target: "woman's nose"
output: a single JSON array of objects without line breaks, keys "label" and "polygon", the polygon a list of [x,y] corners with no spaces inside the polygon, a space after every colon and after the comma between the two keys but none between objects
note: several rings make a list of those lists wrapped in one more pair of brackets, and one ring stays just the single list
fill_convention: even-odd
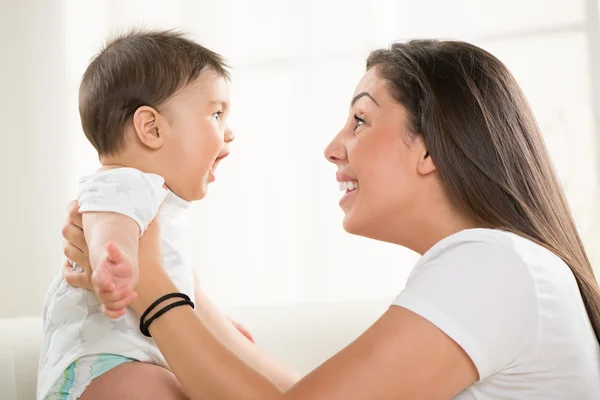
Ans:
[{"label": "woman's nose", "polygon": [[345,160],[347,158],[346,149],[342,140],[341,139],[341,132],[336,135],[336,136],[329,144],[324,151],[324,155],[326,159],[332,163],[336,164],[341,161]]}]

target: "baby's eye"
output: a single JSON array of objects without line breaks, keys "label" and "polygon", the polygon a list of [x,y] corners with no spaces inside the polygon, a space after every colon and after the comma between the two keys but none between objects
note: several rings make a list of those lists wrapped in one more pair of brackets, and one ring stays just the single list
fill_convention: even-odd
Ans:
[{"label": "baby's eye", "polygon": [[222,113],[223,113],[222,111],[218,111],[212,114],[214,115],[211,116],[215,117],[216,120],[220,122]]}]

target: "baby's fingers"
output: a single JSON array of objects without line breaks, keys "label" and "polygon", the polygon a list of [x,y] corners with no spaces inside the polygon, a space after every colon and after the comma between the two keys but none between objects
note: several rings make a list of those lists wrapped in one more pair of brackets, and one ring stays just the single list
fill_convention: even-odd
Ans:
[{"label": "baby's fingers", "polygon": [[114,280],[112,276],[106,269],[102,268],[97,270],[93,272],[92,277],[92,281],[94,288],[97,292],[110,292],[115,291],[116,287]]},{"label": "baby's fingers", "polygon": [[96,287],[95,290],[97,296],[101,301],[104,305],[112,304],[123,300],[129,297],[132,293],[132,289],[128,288],[116,288],[112,290],[101,290]]},{"label": "baby's fingers", "polygon": [[106,310],[113,311],[118,311],[123,309],[130,305],[132,301],[133,301],[137,298],[137,294],[136,292],[132,292],[132,293],[120,299],[114,301],[108,302],[104,302],[104,307]]},{"label": "baby's fingers", "polygon": [[125,315],[126,311],[123,307],[119,310],[111,310],[107,309],[103,304],[102,309],[103,313],[108,317],[114,319],[116,319],[124,315]]},{"label": "baby's fingers", "polygon": [[123,298],[119,300],[106,303],[102,305],[102,310],[107,317],[111,318],[118,318],[126,313],[125,308],[138,297],[136,292],[131,292],[130,294]]},{"label": "baby's fingers", "polygon": [[116,243],[112,242],[111,242],[107,244],[106,249],[107,250],[108,260],[114,263],[114,264],[118,264],[124,262],[125,258],[124,257],[121,249]]}]

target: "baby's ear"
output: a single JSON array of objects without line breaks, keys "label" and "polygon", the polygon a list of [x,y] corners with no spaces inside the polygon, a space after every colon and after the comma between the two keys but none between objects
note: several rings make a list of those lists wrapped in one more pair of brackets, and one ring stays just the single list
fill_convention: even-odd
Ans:
[{"label": "baby's ear", "polygon": [[164,140],[161,130],[164,126],[164,122],[163,118],[157,110],[151,107],[143,106],[137,109],[133,117],[133,126],[136,134],[141,143],[151,149],[156,150],[162,147]]}]

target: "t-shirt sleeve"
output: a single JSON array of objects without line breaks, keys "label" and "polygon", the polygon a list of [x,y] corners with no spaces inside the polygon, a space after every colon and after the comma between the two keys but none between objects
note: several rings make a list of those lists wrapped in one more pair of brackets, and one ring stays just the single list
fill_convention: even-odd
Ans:
[{"label": "t-shirt sleeve", "polygon": [[407,309],[428,320],[461,346],[474,363],[482,380],[518,362],[519,356],[527,346],[532,346],[537,337],[537,298],[532,277],[527,266],[513,250],[491,240],[474,241],[462,240],[453,244],[415,268],[402,292],[398,295],[393,304]]},{"label": "t-shirt sleeve", "polygon": [[140,227],[140,237],[157,214],[159,209],[167,194],[167,190],[163,188],[164,180],[160,175],[144,173],[136,169],[128,168],[118,168],[100,172],[80,179],[78,197],[80,213],[91,212],[112,212],[124,215],[134,220]]}]

